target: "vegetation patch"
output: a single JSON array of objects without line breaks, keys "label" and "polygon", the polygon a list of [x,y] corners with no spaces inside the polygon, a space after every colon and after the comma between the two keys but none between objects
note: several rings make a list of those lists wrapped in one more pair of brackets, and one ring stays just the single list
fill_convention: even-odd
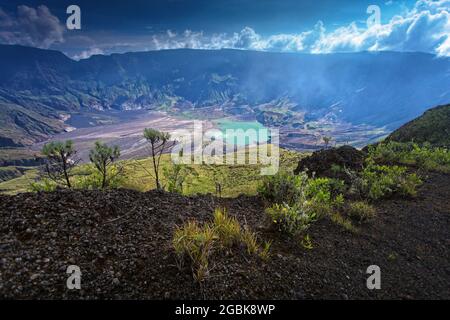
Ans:
[{"label": "vegetation patch", "polygon": [[357,193],[363,198],[374,200],[391,196],[397,194],[404,196],[415,196],[417,192],[417,187],[423,183],[416,173],[408,173],[407,168],[398,166],[377,165],[372,161],[369,160],[368,163],[362,172],[360,176],[354,175],[352,187],[352,191]]},{"label": "vegetation patch", "polygon": [[[249,195],[256,195],[258,186],[264,177],[260,175],[262,164],[248,165],[176,164],[172,162],[170,154],[162,154],[160,162],[159,172],[160,184],[167,191],[185,195],[214,194],[219,197],[235,197],[242,194]],[[154,178],[152,157],[143,159],[131,160],[116,160],[113,165],[108,167],[109,188],[122,188],[145,192],[156,188],[156,183]],[[24,176],[4,182],[0,182],[0,192],[6,192],[10,194],[15,194],[19,192],[36,191],[45,189],[38,186],[45,183],[45,173],[38,174],[39,167],[29,169]],[[73,189],[101,189],[101,178],[98,172],[91,163],[77,165],[72,171],[70,177]],[[292,171],[300,159],[306,155],[301,153],[280,149],[280,170]],[[217,192],[219,185],[221,193]],[[116,174],[120,170],[120,175]]]},{"label": "vegetation patch", "polygon": [[279,173],[264,178],[261,184],[258,188],[258,194],[267,201],[273,203],[284,203],[290,205],[294,204],[304,198],[305,198],[304,189],[308,178],[304,175],[294,175],[286,171],[280,171]]},{"label": "vegetation patch", "polygon": [[361,222],[365,222],[371,220],[376,216],[376,212],[375,208],[368,203],[364,201],[352,201],[354,202],[349,202],[347,205],[347,213],[352,219],[356,220],[361,223]]},{"label": "vegetation patch", "polygon": [[357,233],[358,231],[358,229],[353,225],[351,221],[339,213],[333,213],[331,216],[331,221],[345,229],[347,231],[353,233]]},{"label": "vegetation patch", "polygon": [[0,182],[11,180],[21,176],[26,169],[22,170],[21,171],[18,167],[12,166],[8,166],[10,167],[0,167]]},{"label": "vegetation patch", "polygon": [[30,190],[30,185],[36,181],[34,180],[39,179],[38,169],[34,168],[30,168],[25,171],[23,175],[16,178],[5,181],[0,183],[0,193],[5,194],[13,195],[18,193],[29,192]]},{"label": "vegetation patch", "polygon": [[177,264],[181,270],[187,261],[192,271],[195,281],[200,283],[206,279],[210,273],[211,269],[210,264],[210,257],[214,251],[226,251],[238,246],[244,246],[249,255],[256,255],[265,260],[269,258],[270,242],[265,242],[262,247],[258,244],[257,236],[246,227],[242,228],[236,218],[228,216],[225,209],[216,209],[214,213],[214,218],[212,223],[208,223],[201,225],[195,221],[190,221],[175,230],[172,243],[177,257]]},{"label": "vegetation patch", "polygon": [[377,163],[390,165],[395,164],[414,166],[424,170],[450,173],[450,153],[447,148],[437,147],[433,147],[428,142],[421,145],[412,142],[404,143],[389,141],[391,142],[380,143],[374,146],[369,146],[369,158]]},{"label": "vegetation patch", "polygon": [[306,231],[317,219],[331,215],[335,211],[342,207],[344,199],[342,194],[334,192],[337,189],[335,184],[342,185],[342,183],[337,183],[334,179],[324,178],[311,178],[304,172],[298,175],[289,174],[281,172],[276,175],[265,178],[259,189],[261,196],[272,204],[265,210],[272,223],[277,226],[278,230],[291,236],[295,236]]},{"label": "vegetation patch", "polygon": [[434,146],[448,148],[450,145],[449,125],[450,121],[450,103],[427,110],[423,115],[409,122],[393,132],[386,140],[406,143],[413,142],[421,144],[428,143]]}]

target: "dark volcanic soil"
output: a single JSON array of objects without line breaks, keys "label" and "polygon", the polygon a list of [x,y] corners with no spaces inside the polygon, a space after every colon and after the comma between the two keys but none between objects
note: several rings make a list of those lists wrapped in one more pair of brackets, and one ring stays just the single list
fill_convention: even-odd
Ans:
[{"label": "dark volcanic soil", "polygon": [[[310,156],[301,159],[296,169],[294,170],[294,174],[298,174],[303,171],[307,170],[309,175],[315,174],[317,176],[322,177],[326,177],[344,180],[346,183],[350,184],[349,176],[342,170],[345,168],[354,171],[361,171],[363,168],[364,160],[366,156],[365,153],[350,146],[346,145],[336,148],[324,149],[316,151]],[[333,171],[333,165],[338,165],[341,169],[337,171]]]},{"label": "dark volcanic soil", "polygon": [[[311,250],[304,249],[296,240],[283,237],[265,227],[263,203],[257,198],[217,199],[209,196],[188,197],[156,192],[140,193],[127,190],[59,192],[43,194],[23,194],[16,196],[0,196],[0,298],[138,298],[142,299],[211,298],[321,299],[325,298],[348,299],[402,298],[409,299],[450,299],[450,175],[431,174],[415,200],[391,199],[377,204],[378,217],[370,223],[360,226],[359,234],[352,234],[327,220],[318,221],[309,231],[315,247]],[[257,257],[249,257],[244,250],[237,248],[228,254],[218,254],[212,258],[213,269],[210,276],[201,287],[194,283],[189,268],[180,272],[176,267],[171,243],[174,226],[192,218],[204,221],[211,219],[213,207],[224,206],[244,224],[248,224],[264,240],[273,239],[272,256],[266,264]],[[82,272],[82,290],[66,290],[66,267],[72,264],[78,265]],[[366,268],[373,263],[381,267],[381,290],[370,291],[366,287]]]}]

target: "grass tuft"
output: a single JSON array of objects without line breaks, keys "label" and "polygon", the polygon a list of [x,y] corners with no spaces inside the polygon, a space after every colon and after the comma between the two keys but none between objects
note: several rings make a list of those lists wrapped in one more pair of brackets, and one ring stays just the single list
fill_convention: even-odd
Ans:
[{"label": "grass tuft", "polygon": [[363,222],[371,220],[375,217],[376,213],[376,212],[375,208],[366,202],[362,201],[357,201],[353,202],[348,203],[348,215],[352,218],[360,222]]},{"label": "grass tuft", "polygon": [[331,221],[345,229],[345,230],[350,232],[353,233],[358,233],[359,230],[355,227],[349,219],[347,219],[340,214],[339,213],[335,213],[330,216],[331,217]]},{"label": "grass tuft", "polygon": [[256,236],[248,227],[242,228],[236,218],[229,217],[224,209],[216,209],[214,212],[214,218],[212,223],[200,225],[195,221],[190,221],[181,227],[177,227],[174,233],[172,244],[177,257],[177,262],[179,269],[182,269],[185,261],[189,260],[195,282],[200,283],[206,279],[210,272],[210,256],[213,251],[227,249],[240,244],[245,246],[249,255],[255,255],[266,261],[269,258],[270,242],[266,242],[261,250]]}]

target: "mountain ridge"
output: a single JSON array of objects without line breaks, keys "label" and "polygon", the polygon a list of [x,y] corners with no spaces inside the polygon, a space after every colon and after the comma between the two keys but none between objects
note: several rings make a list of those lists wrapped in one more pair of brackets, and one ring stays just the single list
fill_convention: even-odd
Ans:
[{"label": "mountain ridge", "polygon": [[[369,52],[316,55],[296,53],[261,52],[229,49],[209,50],[179,49],[93,56],[87,59],[76,61],[57,51],[18,46],[0,45],[0,68],[4,70],[0,76],[0,138],[12,140],[17,146],[30,144],[65,129],[64,120],[74,113],[89,111],[151,109],[189,115],[194,112],[198,114],[209,114],[211,106],[222,111],[220,115],[227,116],[234,115],[251,117],[271,126],[285,126],[304,125],[308,119],[319,119],[326,116],[345,121],[395,128],[422,113],[427,108],[450,101],[448,89],[450,82],[450,60],[423,53]],[[44,119],[43,123],[49,125],[36,125],[36,114]],[[19,115],[25,122],[17,121]]]}]

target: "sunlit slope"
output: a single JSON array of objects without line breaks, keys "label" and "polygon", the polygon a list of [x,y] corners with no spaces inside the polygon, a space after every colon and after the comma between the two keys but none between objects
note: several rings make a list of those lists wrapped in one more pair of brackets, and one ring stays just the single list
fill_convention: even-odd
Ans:
[{"label": "sunlit slope", "polygon": [[[220,184],[222,197],[234,197],[240,194],[255,195],[260,180],[262,180],[261,169],[267,165],[257,164],[248,164],[248,148],[247,151],[239,151],[247,154],[247,164],[220,165],[210,164],[191,164],[185,166],[187,174],[183,186],[183,194],[189,195],[198,194],[216,193],[216,183]],[[144,159],[119,161],[118,165],[123,167],[123,176],[120,180],[118,187],[126,188],[141,191],[147,191],[157,188],[152,175],[153,173],[151,158]],[[27,172],[24,176],[0,183],[0,192],[11,194],[29,191],[30,185],[37,176],[37,168],[33,168]],[[306,154],[280,149],[280,170],[293,170],[301,157]],[[76,186],[81,187],[85,181],[92,178],[93,168],[90,164],[84,164],[75,169],[73,178]],[[161,160],[161,165],[159,173],[162,178],[162,185],[168,184],[164,174],[165,168],[169,168],[173,165],[170,154],[163,154]],[[235,156],[237,160],[237,154]]]}]

